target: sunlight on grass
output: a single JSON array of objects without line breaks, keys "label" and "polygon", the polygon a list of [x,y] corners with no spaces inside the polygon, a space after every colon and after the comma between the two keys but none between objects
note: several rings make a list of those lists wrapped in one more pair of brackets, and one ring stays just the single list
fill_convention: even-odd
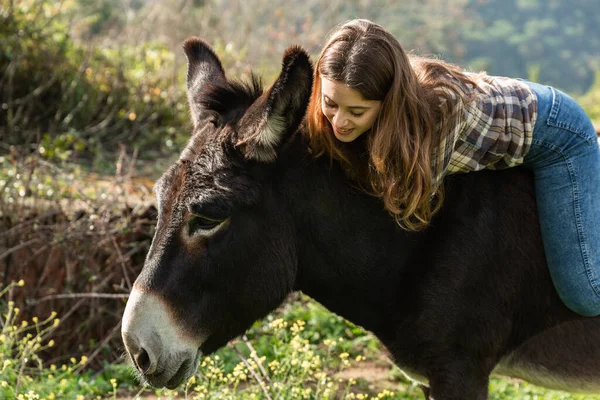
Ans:
[{"label": "sunlight on grass", "polygon": [[[60,322],[55,313],[43,319],[35,317],[30,321],[23,321],[18,318],[20,310],[4,298],[12,291],[21,289],[24,285],[23,281],[11,283],[0,292],[0,311],[2,327],[0,338],[0,399],[73,399],[77,400],[90,399],[232,399],[350,399],[366,400],[387,399],[406,400],[423,398],[420,389],[406,380],[397,368],[384,358],[378,341],[369,333],[332,313],[303,295],[296,295],[278,310],[253,326],[248,333],[214,354],[201,360],[197,373],[177,390],[155,389],[142,386],[135,382],[130,367],[121,364],[105,365],[103,371],[78,374],[77,369],[87,361],[87,357],[73,358],[63,365],[44,365],[40,356],[43,350],[54,345],[51,335]],[[546,390],[514,379],[493,377],[490,383],[490,400],[522,399],[527,400],[600,400],[600,396],[578,395]]]}]

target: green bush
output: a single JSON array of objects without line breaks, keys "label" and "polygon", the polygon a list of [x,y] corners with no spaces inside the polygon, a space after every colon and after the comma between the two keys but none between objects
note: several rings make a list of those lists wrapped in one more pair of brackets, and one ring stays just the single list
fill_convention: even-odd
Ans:
[{"label": "green bush", "polygon": [[60,399],[102,399],[109,395],[116,400],[117,386],[128,391],[135,383],[128,369],[123,366],[112,366],[106,365],[101,374],[95,374],[91,371],[80,373],[87,360],[86,355],[78,359],[71,358],[68,363],[60,365],[44,365],[39,353],[56,345],[55,339],[49,339],[60,324],[60,320],[54,312],[43,320],[35,316],[29,321],[20,318],[21,310],[11,301],[5,301],[4,297],[11,291],[23,286],[26,282],[22,281],[12,283],[0,290],[0,398],[8,400],[43,399],[51,400]]},{"label": "green bush", "polygon": [[108,48],[85,47],[74,42],[68,30],[69,3],[46,0],[24,0],[0,11],[0,71],[5,71],[0,77],[0,102],[2,109],[0,118],[0,139],[4,153],[15,145],[30,151],[38,151],[47,157],[89,156],[99,151],[114,152],[121,143],[138,148],[141,154],[151,157],[182,142],[176,134],[179,127],[186,126],[188,119],[185,99],[177,89],[184,87],[181,75],[176,73],[174,54],[162,43],[146,42],[136,46]]},{"label": "green bush", "polygon": [[580,98],[580,102],[583,107],[586,111],[592,120],[600,127],[600,71],[596,71],[594,84],[590,88],[585,95]]}]

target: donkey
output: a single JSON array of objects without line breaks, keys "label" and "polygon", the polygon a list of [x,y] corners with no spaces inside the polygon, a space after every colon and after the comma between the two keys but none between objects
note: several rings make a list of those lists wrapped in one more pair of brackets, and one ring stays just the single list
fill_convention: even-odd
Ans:
[{"label": "donkey", "polygon": [[334,312],[375,333],[400,368],[421,385],[427,400],[486,400],[490,373],[498,373],[524,379],[541,386],[578,392],[600,392],[600,318],[580,317],[567,309],[556,294],[545,263],[530,172],[520,168],[452,176],[447,179],[445,204],[428,228],[419,232],[403,231],[384,210],[379,200],[356,189],[335,162],[311,156],[303,120],[312,84],[312,65],[304,49],[291,46],[284,54],[281,74],[265,92],[256,77],[249,83],[229,82],[218,57],[205,42],[193,37],[183,44],[188,60],[187,90],[193,125],[192,137],[177,162],[164,173],[155,186],[159,211],[156,232],[143,269],[136,281],[123,316],[122,335],[126,350],[142,379],[154,386],[175,388],[195,371],[200,355],[214,352],[276,308],[293,290],[301,290]]}]

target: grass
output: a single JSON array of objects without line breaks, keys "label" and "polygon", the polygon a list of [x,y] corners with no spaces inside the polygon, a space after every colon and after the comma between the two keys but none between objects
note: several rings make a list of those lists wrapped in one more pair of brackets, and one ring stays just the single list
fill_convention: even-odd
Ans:
[{"label": "grass", "polygon": [[[10,301],[4,299],[11,291],[20,289],[24,282],[10,283],[0,293],[0,311],[2,326],[0,338],[0,398],[5,399],[157,399],[234,399],[239,400],[262,399],[394,399],[399,400],[422,399],[421,390],[406,380],[397,368],[384,358],[379,343],[371,334],[333,314],[301,294],[296,294],[278,310],[253,326],[248,333],[211,356],[201,360],[197,373],[177,390],[159,390],[139,386],[133,377],[130,368],[123,364],[106,364],[101,372],[88,371],[82,374],[77,373],[78,367],[87,361],[85,356],[62,365],[44,365],[39,355],[44,348],[53,345],[52,332],[61,321],[54,315],[22,322],[18,318],[19,312]],[[527,400],[600,400],[600,396],[575,395],[541,388],[510,378],[492,377],[490,384],[490,400],[522,399]]]}]

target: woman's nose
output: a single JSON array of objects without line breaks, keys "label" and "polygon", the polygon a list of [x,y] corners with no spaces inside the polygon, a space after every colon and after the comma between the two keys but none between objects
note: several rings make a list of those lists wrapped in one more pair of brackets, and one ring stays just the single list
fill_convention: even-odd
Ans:
[{"label": "woman's nose", "polygon": [[341,112],[336,112],[333,118],[332,117],[332,121],[336,127],[342,128],[346,125],[347,121],[347,120]]}]

